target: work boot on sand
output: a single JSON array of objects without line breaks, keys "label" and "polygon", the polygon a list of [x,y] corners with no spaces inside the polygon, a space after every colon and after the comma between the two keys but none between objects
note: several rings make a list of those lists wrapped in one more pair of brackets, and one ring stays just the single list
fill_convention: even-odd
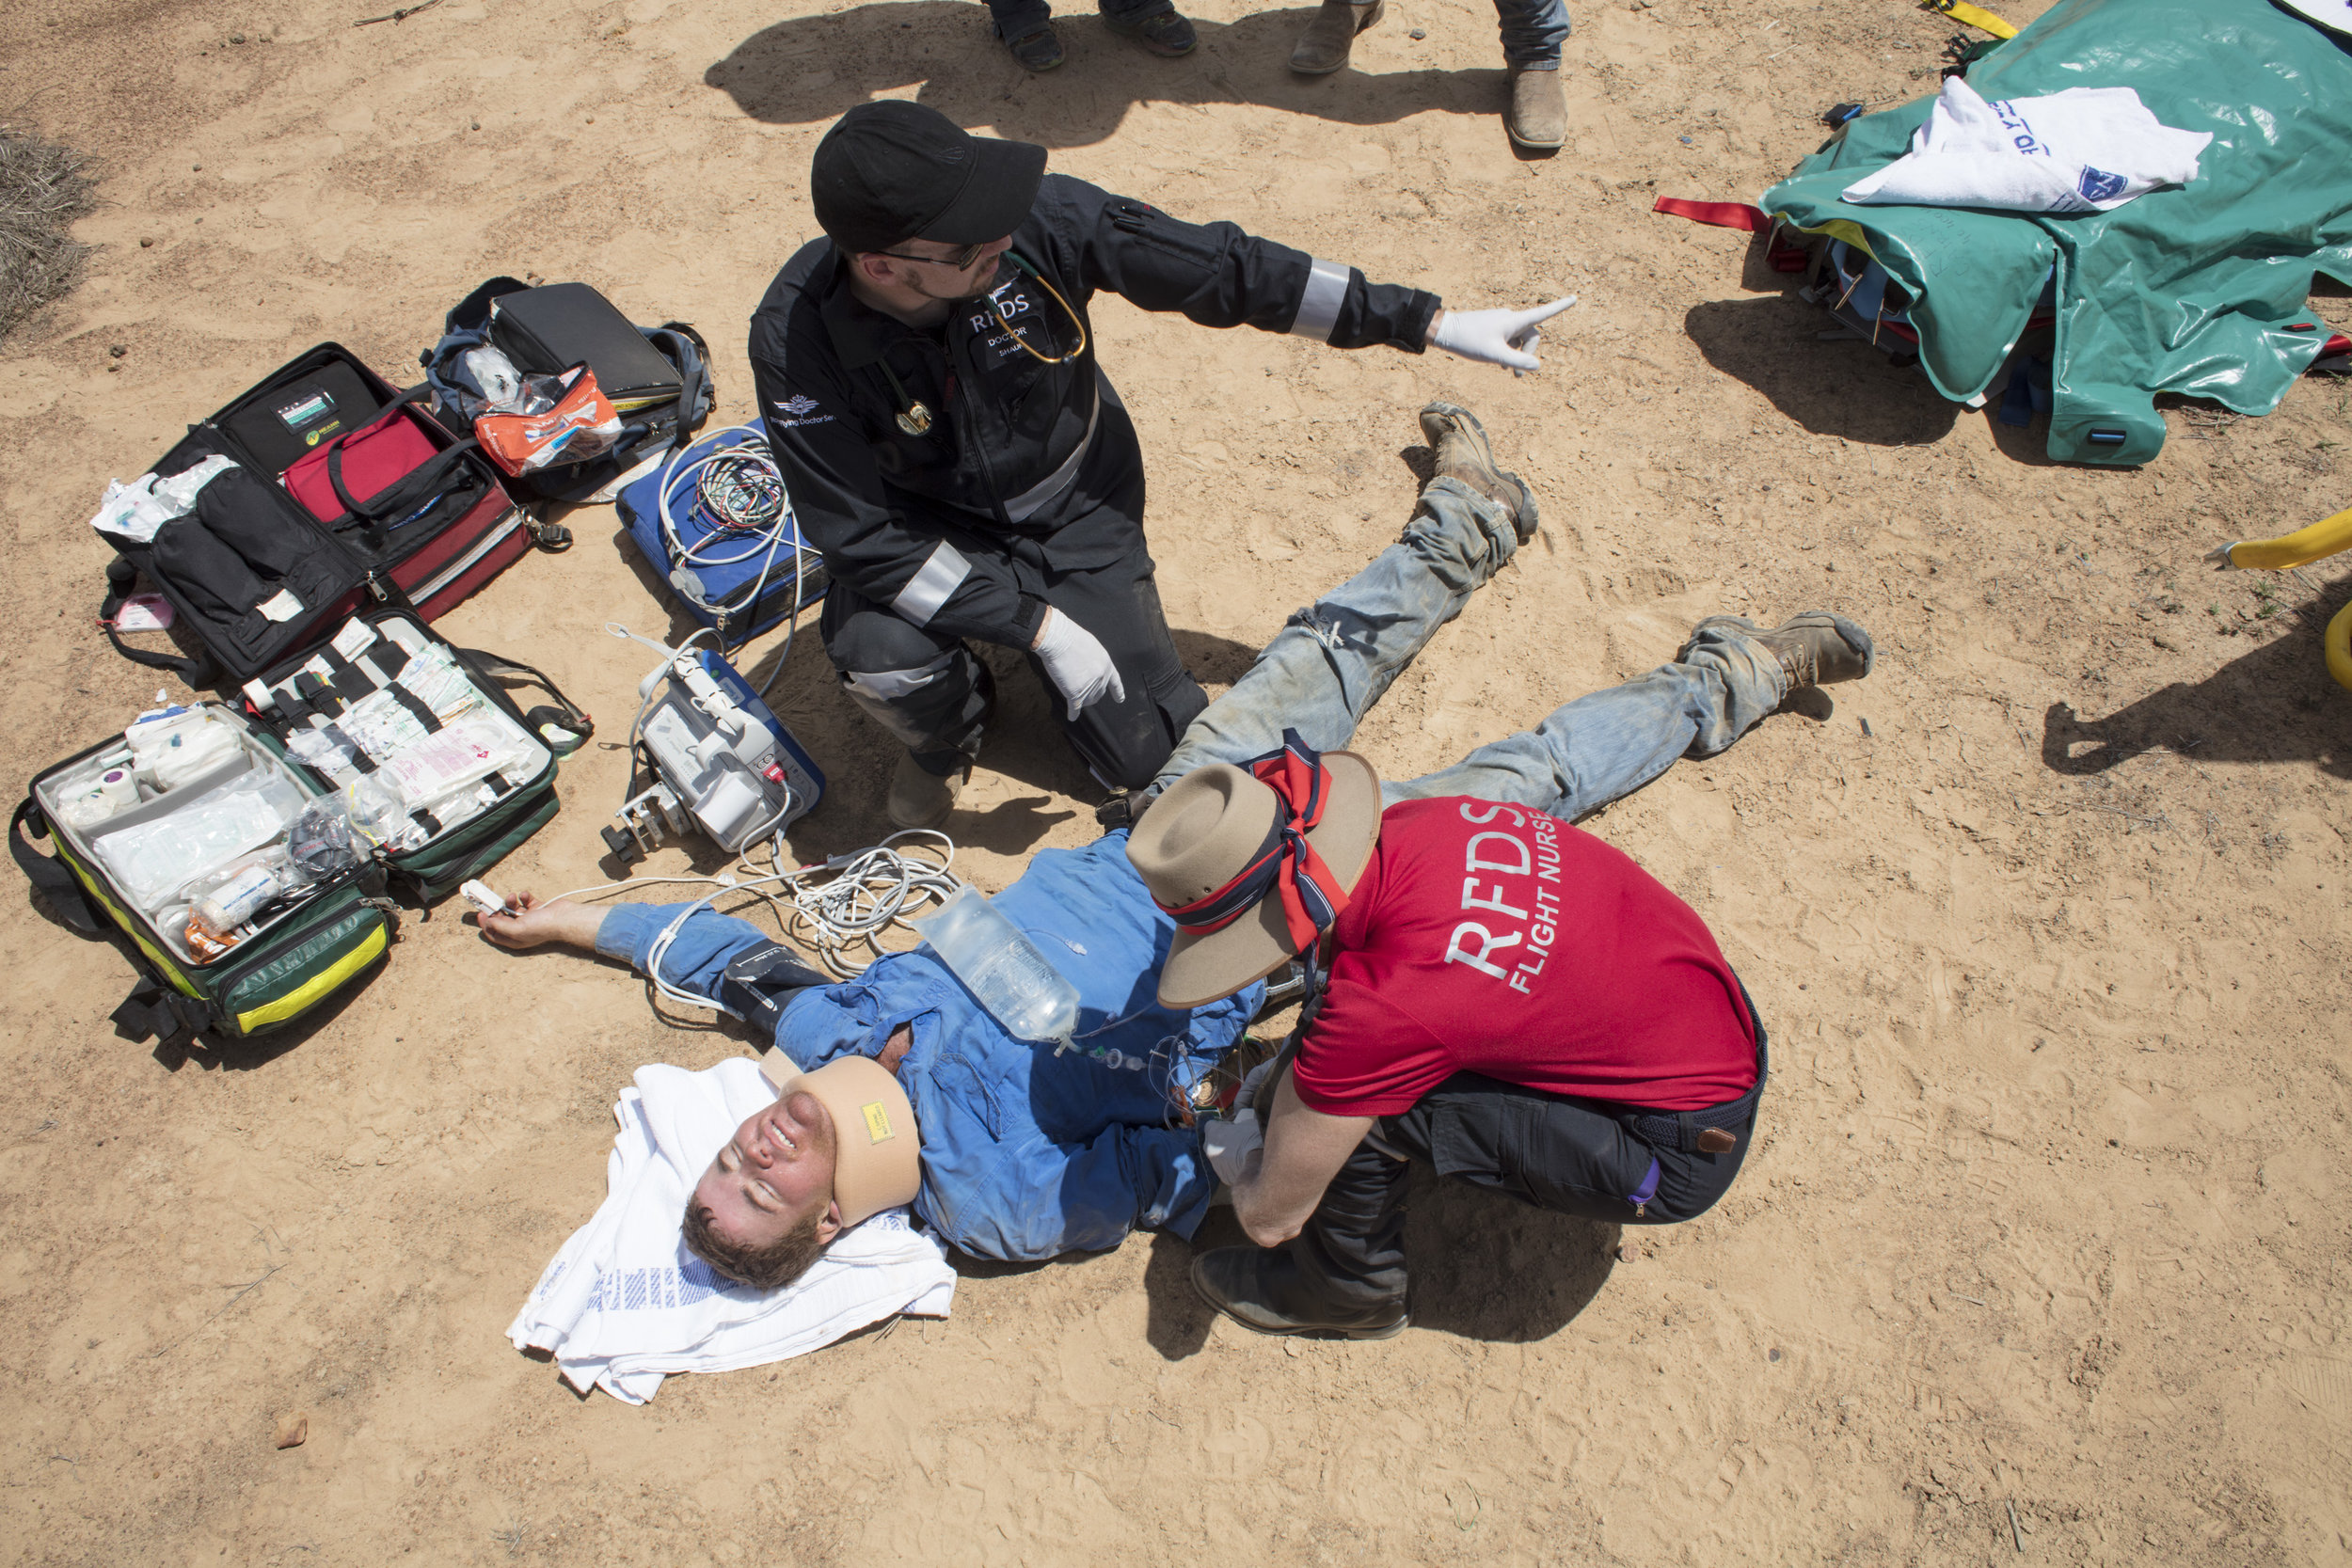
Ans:
[{"label": "work boot on sand", "polygon": [[1274,1335],[1327,1334],[1351,1339],[1383,1339],[1393,1336],[1408,1325],[1409,1318],[1403,1297],[1353,1308],[1326,1299],[1309,1289],[1291,1251],[1234,1246],[1213,1249],[1195,1259],[1190,1273],[1195,1289],[1204,1301],[1253,1331]]},{"label": "work boot on sand", "polygon": [[971,764],[967,759],[946,777],[931,773],[911,753],[901,753],[894,771],[885,808],[890,820],[900,829],[933,829],[947,818],[970,775]]},{"label": "work boot on sand", "polygon": [[1384,0],[1373,0],[1368,4],[1356,4],[1349,0],[1324,0],[1320,9],[1295,45],[1289,63],[1291,71],[1307,76],[1333,73],[1346,65],[1355,36],[1377,23],[1384,13]]},{"label": "work boot on sand", "polygon": [[1518,540],[1522,545],[1534,536],[1539,522],[1538,509],[1531,489],[1515,474],[1501,469],[1495,462],[1486,435],[1476,418],[1461,406],[1440,401],[1426,404],[1419,414],[1421,428],[1435,455],[1436,476],[1454,478],[1506,508],[1512,515]]},{"label": "work boot on sand", "polygon": [[1728,627],[1774,655],[1788,677],[1791,690],[1862,678],[1869,673],[1874,664],[1873,643],[1867,633],[1853,622],[1830,612],[1809,610],[1768,631],[1742,618],[1727,616],[1706,617],[1693,629],[1693,636],[1710,626]]},{"label": "work boot on sand", "polygon": [[1137,22],[1130,22],[1105,14],[1103,19],[1105,26],[1114,34],[1137,40],[1148,53],[1165,58],[1180,57],[1192,53],[1197,46],[1197,33],[1190,21],[1173,10],[1156,14]]},{"label": "work boot on sand", "polygon": [[1049,24],[1017,39],[1004,40],[1009,52],[1032,73],[1041,73],[1059,67],[1066,58],[1064,48]]},{"label": "work boot on sand", "polygon": [[1565,105],[1562,73],[1558,69],[1535,70],[1515,68],[1511,73],[1511,104],[1504,122],[1512,142],[1524,149],[1541,151],[1556,150],[1564,144],[1565,134]]}]

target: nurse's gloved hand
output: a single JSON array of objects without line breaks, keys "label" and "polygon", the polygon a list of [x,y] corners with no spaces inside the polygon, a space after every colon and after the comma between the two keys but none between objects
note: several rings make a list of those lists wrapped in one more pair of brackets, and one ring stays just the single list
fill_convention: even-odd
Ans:
[{"label": "nurse's gloved hand", "polygon": [[1496,309],[1473,311],[1443,310],[1432,324],[1428,344],[1471,360],[1508,366],[1518,373],[1541,368],[1534,350],[1541,341],[1537,325],[1576,303],[1577,296],[1569,294],[1546,305],[1524,309]]},{"label": "nurse's gloved hand", "polygon": [[1263,1131],[1255,1110],[1240,1110],[1229,1119],[1211,1119],[1202,1124],[1203,1149],[1217,1178],[1230,1185],[1239,1185],[1247,1173],[1250,1157],[1263,1148]]},{"label": "nurse's gloved hand", "polygon": [[1067,705],[1069,717],[1073,721],[1082,709],[1106,695],[1116,702],[1124,701],[1123,681],[1101,641],[1066,615],[1049,606],[1032,647]]}]

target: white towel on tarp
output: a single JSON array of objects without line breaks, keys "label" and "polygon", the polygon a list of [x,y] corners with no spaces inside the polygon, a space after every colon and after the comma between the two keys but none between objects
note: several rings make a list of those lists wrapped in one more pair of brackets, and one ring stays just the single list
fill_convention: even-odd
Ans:
[{"label": "white towel on tarp", "polygon": [[661,1064],[641,1068],[613,1108],[621,1127],[608,1162],[608,1196],[593,1219],[572,1236],[550,1262],[507,1333],[516,1348],[551,1351],[565,1380],[583,1392],[595,1386],[633,1405],[649,1400],[670,1372],[731,1370],[799,1355],[898,1313],[945,1317],[950,1309],[956,1277],[937,1244],[913,1228],[904,1209],[888,1210],[842,1233],[799,1281],[767,1293],[722,1278],[684,1248],[679,1223],[687,1197],[719,1149],[743,1119],[775,1099],[755,1062],[735,1057],[701,1073]]},{"label": "white towel on tarp", "polygon": [[2161,185],[2185,184],[2198,176],[2199,158],[2214,135],[2169,128],[2157,120],[2130,87],[2078,87],[2042,97],[1987,102],[1961,77],[1949,78],[1903,157],[1843,190],[1843,200],[1852,204],[1979,207],[2064,214],[2110,210]]}]

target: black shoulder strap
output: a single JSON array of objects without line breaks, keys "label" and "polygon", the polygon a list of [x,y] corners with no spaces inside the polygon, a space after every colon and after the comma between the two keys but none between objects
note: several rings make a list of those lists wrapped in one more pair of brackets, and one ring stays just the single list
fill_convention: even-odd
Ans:
[{"label": "black shoulder strap", "polygon": [[[538,670],[484,650],[457,649],[460,658],[485,678],[536,685],[552,696],[562,710],[556,721],[579,737],[578,742],[558,752],[560,756],[579,748],[594,732],[594,719],[565,696],[554,683]],[[533,708],[532,716],[534,731],[538,726],[536,715],[543,710]]]},{"label": "black shoulder strap", "polygon": [[31,847],[30,838],[49,838],[49,828],[35,800],[28,795],[14,813],[9,834],[11,853],[21,870],[42,898],[53,918],[91,938],[103,938],[106,933],[77,879],[54,856],[41,853]]},{"label": "black shoulder strap", "polygon": [[165,1046],[177,1045],[214,1022],[213,1009],[206,1004],[188,997],[156,978],[145,974],[109,1017],[123,1037],[135,1041],[152,1037]]}]

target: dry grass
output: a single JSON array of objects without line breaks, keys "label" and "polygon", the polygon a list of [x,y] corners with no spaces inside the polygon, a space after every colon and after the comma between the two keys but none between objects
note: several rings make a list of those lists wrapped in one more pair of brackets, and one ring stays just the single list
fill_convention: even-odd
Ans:
[{"label": "dry grass", "polygon": [[24,134],[0,127],[0,337],[4,337],[40,308],[65,293],[78,279],[88,248],[69,238],[68,227],[96,205],[90,161],[75,151]]}]

